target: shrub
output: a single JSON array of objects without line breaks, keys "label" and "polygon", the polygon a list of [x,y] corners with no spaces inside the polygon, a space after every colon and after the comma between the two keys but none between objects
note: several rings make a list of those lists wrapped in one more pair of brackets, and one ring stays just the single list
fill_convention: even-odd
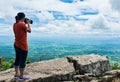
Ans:
[{"label": "shrub", "polygon": [[120,69],[120,65],[117,63],[116,63],[112,65],[112,70]]},{"label": "shrub", "polygon": [[12,59],[8,61],[4,58],[2,58],[2,70],[6,70],[13,67],[14,61],[14,59]]},{"label": "shrub", "polygon": [[31,62],[30,58],[27,58],[26,63],[27,64],[31,63]]},{"label": "shrub", "polygon": [[[14,59],[12,59],[8,61],[4,58],[2,58],[2,70],[1,68],[2,71],[5,70],[12,68],[13,68],[14,64]],[[29,64],[30,63],[30,59],[28,58],[27,57],[26,63]]]}]

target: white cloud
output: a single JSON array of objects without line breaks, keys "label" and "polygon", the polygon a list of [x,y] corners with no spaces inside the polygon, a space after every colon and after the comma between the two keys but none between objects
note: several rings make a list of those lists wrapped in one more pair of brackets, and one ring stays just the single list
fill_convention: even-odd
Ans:
[{"label": "white cloud", "polygon": [[120,14],[120,0],[110,0],[110,4],[111,3],[113,9],[118,11]]},{"label": "white cloud", "polygon": [[45,21],[53,20],[54,18],[52,14],[47,11],[41,11],[41,13],[36,14],[36,15],[39,20],[40,21],[44,22]]},{"label": "white cloud", "polygon": [[0,28],[0,35],[12,35],[13,37],[13,29],[11,28]]},{"label": "white cloud", "polygon": [[97,15],[96,17],[90,18],[88,22],[87,23],[92,29],[101,30],[108,30],[109,28],[107,25],[108,21],[106,19],[103,15]]},{"label": "white cloud", "polygon": [[[85,0],[82,2],[78,1],[73,3],[64,3],[59,0],[36,0],[11,0],[13,1],[5,0],[0,0],[0,18],[4,19],[6,21],[11,23],[9,24],[5,24],[9,26],[9,28],[2,28],[0,32],[0,33],[5,34],[12,33],[12,25],[9,25],[12,23],[13,23],[15,15],[17,14],[17,12],[21,11],[25,12],[27,16],[35,17],[39,20],[36,25],[36,22],[35,21],[32,28],[33,32],[31,35],[53,35],[92,35],[96,34],[105,35],[112,33],[113,34],[119,34],[120,28],[119,29],[120,23],[119,15],[117,12],[113,12],[113,10],[111,9],[111,5],[112,3],[112,8],[116,10],[119,11],[120,11],[119,2],[119,0],[110,0],[112,2],[109,2],[109,0],[104,0],[105,1],[99,0]],[[54,11],[59,12],[63,15],[65,15],[62,17],[66,17],[69,16],[69,19],[67,20],[56,20],[54,17],[53,13],[50,13],[50,11]],[[86,15],[82,14],[84,11],[91,12],[98,12],[98,14],[93,14],[95,15],[90,14]],[[75,20],[74,18],[76,15],[78,19],[88,19],[87,21],[83,21]],[[5,26],[1,25],[1,27],[3,27]],[[37,24],[39,26],[36,26]],[[47,20],[47,24],[46,22]],[[34,25],[35,23],[35,27]],[[1,24],[3,23],[0,23]]]},{"label": "white cloud", "polygon": [[15,17],[15,16],[17,12],[18,11],[14,9],[12,5],[11,5],[9,0],[0,0],[0,18],[3,18],[6,22],[7,20],[7,22],[12,20],[13,22],[13,17]]}]

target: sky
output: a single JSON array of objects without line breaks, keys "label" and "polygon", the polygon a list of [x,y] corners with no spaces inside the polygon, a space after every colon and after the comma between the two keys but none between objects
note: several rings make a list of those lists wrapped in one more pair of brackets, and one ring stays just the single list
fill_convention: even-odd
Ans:
[{"label": "sky", "polygon": [[15,21],[15,18],[14,18],[17,14],[19,12],[24,12],[26,15],[26,17],[33,20],[33,24],[31,24],[32,33],[28,35],[33,36],[70,36],[75,37],[73,36],[86,37],[91,36],[96,37],[100,36],[101,37],[120,37],[120,4],[119,6],[120,0],[0,0],[0,35],[8,35],[13,36],[13,25]]}]

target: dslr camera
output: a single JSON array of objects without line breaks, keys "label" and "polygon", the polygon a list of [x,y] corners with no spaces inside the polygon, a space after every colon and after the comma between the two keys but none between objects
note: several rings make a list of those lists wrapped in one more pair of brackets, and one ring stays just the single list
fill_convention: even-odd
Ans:
[{"label": "dslr camera", "polygon": [[30,21],[30,24],[34,23],[33,22],[33,20],[27,18],[26,17],[24,21],[27,25],[27,21]]}]

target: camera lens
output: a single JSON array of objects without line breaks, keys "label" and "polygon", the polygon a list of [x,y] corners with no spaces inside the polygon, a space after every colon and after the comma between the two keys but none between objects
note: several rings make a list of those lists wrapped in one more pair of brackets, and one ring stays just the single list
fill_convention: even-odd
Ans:
[{"label": "camera lens", "polygon": [[33,24],[33,20],[30,20],[30,23]]},{"label": "camera lens", "polygon": [[30,22],[30,24],[34,23],[32,22],[34,21],[27,18],[26,17],[24,21],[27,25],[27,20],[31,21]]}]

